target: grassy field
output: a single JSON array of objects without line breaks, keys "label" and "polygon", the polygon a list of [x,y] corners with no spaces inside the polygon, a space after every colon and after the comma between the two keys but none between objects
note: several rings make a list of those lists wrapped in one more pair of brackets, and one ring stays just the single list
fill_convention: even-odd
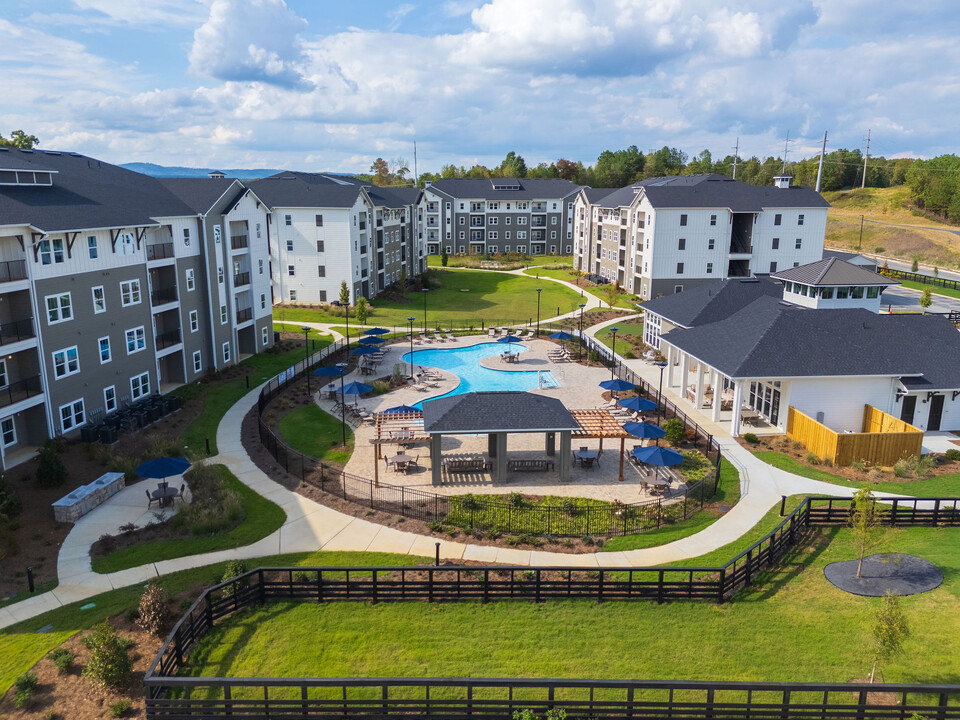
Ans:
[{"label": "grassy field", "polygon": [[[442,285],[431,290],[427,297],[427,325],[433,327],[438,323],[445,326],[473,323],[479,328],[482,319],[486,325],[526,322],[537,315],[537,286],[544,286],[540,301],[542,319],[554,316],[559,308],[561,314],[577,309],[579,294],[555,283],[540,284],[535,279],[498,272],[459,270],[433,276],[433,282]],[[373,299],[367,324],[378,324],[388,328],[407,326],[407,316],[416,317],[415,327],[423,322],[423,300],[421,292],[407,293],[403,302],[395,302]],[[289,322],[340,322],[336,318],[328,319],[327,313],[310,309],[281,307],[274,310],[274,319]]]},{"label": "grassy field", "polygon": [[[524,270],[524,274],[541,278],[545,277],[568,282],[579,285],[576,274],[570,269],[548,268],[531,268]],[[635,304],[640,299],[635,295],[622,292],[614,300],[614,307],[620,307],[635,310]],[[602,286],[588,285],[584,282],[583,290],[599,299],[605,304],[610,301],[604,289],[610,286]]]},{"label": "grassy field", "polygon": [[278,430],[283,439],[295,449],[303,453],[322,460],[343,464],[349,460],[354,448],[354,437],[351,428],[347,426],[347,448],[343,450],[341,419],[333,416],[311,403],[289,412],[278,422]]},{"label": "grassy field", "polygon": [[215,469],[220,475],[226,486],[238,495],[243,506],[245,518],[240,524],[227,532],[206,536],[189,536],[156,541],[120,549],[92,559],[92,569],[99,573],[110,573],[158,561],[250,545],[276,531],[286,521],[286,514],[279,506],[258,494],[241,482],[223,465],[214,465]]},{"label": "grassy field", "polygon": [[876,483],[868,479],[864,473],[864,482],[856,482],[828,471],[810,467],[800,462],[794,457],[775,451],[754,451],[754,455],[770,465],[804,477],[849,487],[857,488],[867,486],[876,493],[892,493],[922,497],[960,497],[960,473],[947,474],[921,479],[913,479],[902,482],[882,482]]},{"label": "grassy field", "polygon": [[[761,576],[759,583],[727,604],[563,601],[534,604],[527,601],[430,605],[419,603],[387,603],[271,604],[240,613],[201,643],[190,674],[201,676],[409,676],[721,679],[752,681],[846,681],[866,675],[870,668],[870,625],[879,600],[844,594],[824,579],[822,570],[827,563],[856,557],[849,530],[832,528],[812,532],[802,550],[788,557],[781,569]],[[954,528],[915,528],[887,532],[881,549],[913,553],[929,559],[944,570],[945,584],[932,592],[901,600],[912,633],[901,654],[883,670],[887,682],[951,682],[960,670],[960,560]],[[319,638],[319,642],[302,642],[307,635]]]},{"label": "grassy field", "polygon": [[[248,388],[245,377],[223,378],[186,385],[176,390],[175,394],[179,395],[186,401],[199,401],[203,403],[203,409],[200,415],[184,432],[181,438],[184,446],[201,453],[205,452],[205,440],[209,438],[211,454],[217,454],[216,435],[217,428],[224,414],[251,389],[287,368],[306,355],[302,345],[287,352],[275,353],[262,353],[249,357],[239,364],[240,370],[250,379]],[[320,349],[333,342],[328,334],[316,337],[316,350]]]},{"label": "grassy field", "polygon": [[[518,269],[522,267],[537,266],[551,264],[561,264],[572,265],[572,256],[529,255],[524,258],[519,258],[511,260],[505,259],[498,259],[502,269]],[[480,268],[480,263],[484,261],[483,255],[468,255],[466,256],[448,256],[448,267]],[[428,268],[443,268],[441,255],[430,255],[428,259]]]},{"label": "grassy field", "polygon": [[924,289],[930,287],[931,293],[956,298],[960,298],[960,290],[912,281],[897,279],[903,287],[923,292]]},{"label": "grassy field", "polygon": [[621,322],[613,326],[609,326],[602,329],[595,334],[595,338],[611,349],[613,345],[612,340],[613,336],[612,331],[612,327],[617,327],[617,348],[618,354],[623,354],[632,348],[636,351],[636,347],[640,345],[643,341],[643,323],[629,322]]},{"label": "grassy field", "polygon": [[[86,629],[105,619],[135,608],[143,589],[142,583],[107,592],[62,607],[0,630],[0,696],[7,691],[16,677],[25,672],[48,652],[76,633]],[[375,552],[318,552],[267,556],[246,561],[249,568],[261,566],[310,566],[413,565],[433,562],[430,558]],[[227,563],[218,563],[194,568],[164,576],[157,581],[171,596],[190,590],[197,590],[190,597],[197,596],[202,588],[221,581]],[[52,630],[38,634],[38,629],[51,624]],[[80,608],[91,603],[95,606],[87,610]]]}]

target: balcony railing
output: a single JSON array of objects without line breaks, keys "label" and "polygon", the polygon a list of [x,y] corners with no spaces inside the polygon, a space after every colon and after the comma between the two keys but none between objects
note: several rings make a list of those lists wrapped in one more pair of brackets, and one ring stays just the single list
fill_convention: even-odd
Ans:
[{"label": "balcony railing", "polygon": [[239,324],[248,321],[252,319],[252,308],[247,308],[245,309],[237,310],[236,315],[236,322]]},{"label": "balcony railing", "polygon": [[155,260],[165,259],[174,257],[174,246],[173,242],[169,242],[163,243],[148,244],[146,247],[148,261]]},{"label": "balcony railing", "polygon": [[246,249],[248,246],[248,235],[235,235],[231,237],[231,248],[234,250]]},{"label": "balcony railing", "polygon": [[382,227],[383,223],[383,221],[381,218],[377,218],[376,222],[376,226],[378,227]]},{"label": "balcony railing", "polygon": [[37,395],[42,393],[42,384],[40,376],[38,375],[12,383],[6,387],[0,389],[0,407],[5,407]]},{"label": "balcony railing", "polygon": [[367,247],[366,245],[362,245],[361,247],[360,245],[360,254],[362,255],[367,253]]},{"label": "balcony railing", "polygon": [[251,284],[250,283],[250,272],[242,272],[234,275],[234,286],[235,288]]},{"label": "balcony railing", "polygon": [[176,287],[170,286],[172,287],[156,289],[151,292],[151,305],[156,306],[177,301],[177,294]]},{"label": "balcony railing", "polygon": [[545,219],[541,218],[532,218],[530,223],[531,227],[537,228],[541,228],[546,227]]},{"label": "balcony railing", "polygon": [[179,329],[175,329],[155,336],[156,349],[159,350],[175,345],[181,342],[181,333]]},{"label": "balcony railing", "polygon": [[35,333],[32,318],[28,318],[23,320],[6,322],[0,323],[0,345],[10,344],[35,337]]},{"label": "balcony railing", "polygon": [[368,269],[364,268],[362,269],[361,270],[361,277],[363,278],[367,278],[368,276]]},{"label": "balcony railing", "polygon": [[16,260],[12,261],[0,262],[0,282],[8,282],[21,280],[25,280],[27,277],[25,260]]},{"label": "balcony railing", "polygon": [[366,222],[362,222],[362,220],[359,224],[359,228],[362,232],[363,231],[366,229]]}]

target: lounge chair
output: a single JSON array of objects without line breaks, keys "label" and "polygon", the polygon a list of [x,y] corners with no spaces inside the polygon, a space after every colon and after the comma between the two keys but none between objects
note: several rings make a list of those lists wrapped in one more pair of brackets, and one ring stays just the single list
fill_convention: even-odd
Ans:
[{"label": "lounge chair", "polygon": [[431,342],[431,340],[426,336],[425,332],[420,332],[418,333],[421,341],[427,343]]},{"label": "lounge chair", "polygon": [[445,340],[444,336],[442,335],[441,331],[437,330],[438,331],[434,331],[434,339],[438,342],[444,342]]},{"label": "lounge chair", "polygon": [[527,330],[527,332],[523,335],[524,339],[529,339],[534,338],[536,334],[534,330]]},{"label": "lounge chair", "polygon": [[495,337],[497,333],[497,332],[496,328],[491,327],[488,331],[488,337]]},{"label": "lounge chair", "polygon": [[452,331],[447,331],[445,332],[447,340],[454,341],[455,337]]}]

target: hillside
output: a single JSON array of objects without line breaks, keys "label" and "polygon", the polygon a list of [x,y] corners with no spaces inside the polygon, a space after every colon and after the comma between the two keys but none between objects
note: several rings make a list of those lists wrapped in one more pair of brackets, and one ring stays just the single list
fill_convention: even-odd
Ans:
[{"label": "hillside", "polygon": [[871,188],[824,193],[824,198],[833,205],[827,216],[826,246],[856,250],[860,239],[861,214],[864,218],[862,244],[862,251],[910,260],[916,255],[920,261],[941,266],[960,266],[960,227],[929,218],[912,206],[909,189],[903,185],[889,188]]},{"label": "hillside", "polygon": [[213,170],[220,170],[225,173],[227,177],[237,178],[243,180],[251,180],[270,176],[282,171],[277,169],[243,169],[211,168],[194,168],[178,166],[165,166],[152,163],[139,162],[123,163],[120,167],[154,177],[205,177]]}]

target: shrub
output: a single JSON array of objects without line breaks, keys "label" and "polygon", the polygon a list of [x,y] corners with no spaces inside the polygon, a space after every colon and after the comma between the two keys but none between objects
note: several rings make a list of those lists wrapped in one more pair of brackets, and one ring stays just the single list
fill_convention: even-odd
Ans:
[{"label": "shrub", "polygon": [[756,444],[760,441],[757,435],[753,433],[746,433],[742,436],[746,442],[752,444]]},{"label": "shrub", "polygon": [[907,463],[903,460],[899,460],[894,464],[893,469],[894,475],[899,478],[906,478],[909,474],[909,469]]},{"label": "shrub", "polygon": [[121,688],[128,683],[132,670],[132,661],[128,653],[128,643],[118,635],[110,622],[106,620],[94,627],[93,631],[83,642],[91,650],[91,656],[83,670],[83,675],[98,684],[106,687]]},{"label": "shrub", "polygon": [[20,709],[27,705],[31,699],[38,685],[38,679],[35,674],[28,672],[20,676],[15,680],[13,701],[16,708]]},{"label": "shrub", "polygon": [[[952,449],[947,450],[944,454],[945,460],[953,461],[960,460],[960,449]],[[2,512],[2,507],[0,507],[0,512]]]},{"label": "shrub", "polygon": [[17,517],[20,513],[22,508],[22,503],[19,495],[13,487],[5,480],[4,476],[0,475],[0,514],[9,518]]},{"label": "shrub", "polygon": [[671,418],[662,425],[665,432],[665,439],[672,445],[678,445],[683,441],[684,435],[684,426],[682,421],[677,418]]},{"label": "shrub", "polygon": [[631,350],[629,350],[624,353],[624,358],[629,359],[635,359],[636,357],[635,353]]},{"label": "shrub", "polygon": [[590,363],[599,363],[599,355],[598,350],[592,349],[588,355],[588,359]]},{"label": "shrub", "polygon": [[225,531],[245,519],[245,513],[242,502],[238,494],[228,487],[219,469],[208,465],[196,465],[185,476],[192,495],[191,503],[183,506],[178,515],[179,521],[186,524],[193,535],[210,535]]},{"label": "shrub", "polygon": [[131,700],[124,698],[110,705],[110,709],[112,717],[117,718],[123,717],[132,705]]},{"label": "shrub", "polygon": [[867,472],[867,465],[866,461],[861,459],[862,460],[856,460],[851,463],[851,467],[855,470],[862,472]]},{"label": "shrub", "polygon": [[509,502],[512,507],[517,508],[521,508],[526,507],[527,503],[522,494],[518,492],[514,492],[509,495]]},{"label": "shrub", "polygon": [[808,452],[805,457],[806,462],[811,465],[817,465],[821,464],[820,458],[816,454],[812,452]]},{"label": "shrub", "polygon": [[137,624],[143,629],[159,636],[166,625],[169,618],[168,599],[166,592],[159,586],[154,583],[149,583],[141,596],[138,607],[139,613]]},{"label": "shrub", "polygon": [[52,441],[48,441],[39,452],[39,461],[36,473],[36,479],[41,486],[56,486],[64,484],[68,478],[68,472],[57,451]]},{"label": "shrub", "polygon": [[48,710],[44,716],[44,720],[57,720],[61,717],[59,713],[55,710]]},{"label": "shrub", "polygon": [[927,453],[927,455],[911,456],[907,460],[908,465],[916,477],[920,478],[928,476],[931,472],[935,463],[935,457]]},{"label": "shrub", "polygon": [[60,674],[68,674],[72,669],[75,658],[75,654],[69,650],[61,647],[52,651],[51,658],[58,670]]},{"label": "shrub", "polygon": [[[226,563],[222,577],[220,582],[226,582],[247,572],[247,566],[244,560],[231,560]],[[236,583],[232,583],[224,587],[223,591],[226,596],[233,596],[235,588],[246,587],[246,580]]]},{"label": "shrub", "polygon": [[596,539],[591,535],[585,535],[581,538],[583,543],[588,546],[592,546],[596,544]]}]

